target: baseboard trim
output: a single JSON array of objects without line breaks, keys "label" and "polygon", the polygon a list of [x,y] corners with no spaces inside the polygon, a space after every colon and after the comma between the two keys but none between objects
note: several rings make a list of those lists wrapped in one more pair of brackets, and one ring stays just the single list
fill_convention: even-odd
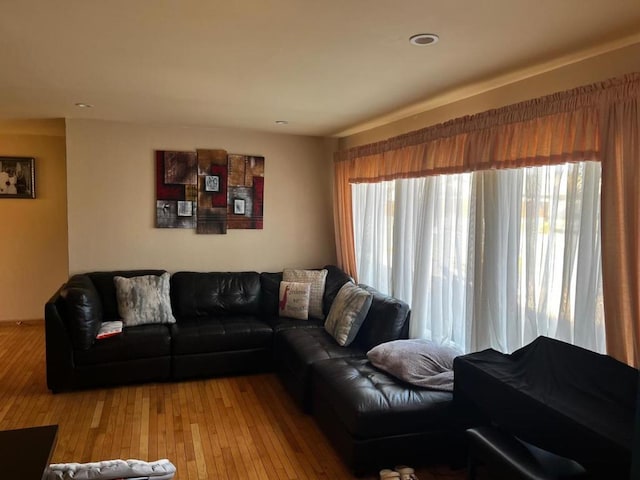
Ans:
[{"label": "baseboard trim", "polygon": [[33,319],[29,320],[0,320],[0,327],[19,326],[42,326],[44,323],[44,319]]}]

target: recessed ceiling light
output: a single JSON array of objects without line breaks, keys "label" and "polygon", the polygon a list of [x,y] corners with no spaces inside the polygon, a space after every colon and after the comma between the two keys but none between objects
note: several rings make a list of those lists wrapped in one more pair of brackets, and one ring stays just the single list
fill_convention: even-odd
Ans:
[{"label": "recessed ceiling light", "polygon": [[277,120],[274,122],[278,125],[287,125],[289,122],[285,120]]},{"label": "recessed ceiling light", "polygon": [[91,104],[79,102],[74,105],[80,108],[93,108],[93,105]]},{"label": "recessed ceiling light", "polygon": [[417,34],[410,37],[410,43],[417,46],[422,46],[433,45],[439,41],[439,37],[435,34],[424,33],[422,34]]}]

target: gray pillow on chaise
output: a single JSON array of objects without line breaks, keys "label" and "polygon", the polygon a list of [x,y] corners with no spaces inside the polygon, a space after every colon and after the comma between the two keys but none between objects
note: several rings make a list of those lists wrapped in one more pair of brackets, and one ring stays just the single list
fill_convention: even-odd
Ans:
[{"label": "gray pillow on chaise", "polygon": [[452,347],[444,346],[432,341],[423,339],[411,339],[409,340],[397,340],[381,344],[370,350],[367,354],[369,361],[376,367],[405,382],[421,387],[437,390],[453,392],[453,359],[462,353]]}]

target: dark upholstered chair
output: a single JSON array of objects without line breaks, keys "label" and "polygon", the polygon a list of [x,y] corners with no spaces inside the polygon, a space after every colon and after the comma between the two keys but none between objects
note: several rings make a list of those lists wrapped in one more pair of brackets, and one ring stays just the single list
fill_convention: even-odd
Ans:
[{"label": "dark upholstered chair", "polygon": [[528,480],[573,480],[589,478],[584,468],[573,460],[553,454],[522,441],[513,436],[492,427],[479,427],[466,430],[469,447],[469,480],[475,480],[477,465],[485,464],[491,479]]}]

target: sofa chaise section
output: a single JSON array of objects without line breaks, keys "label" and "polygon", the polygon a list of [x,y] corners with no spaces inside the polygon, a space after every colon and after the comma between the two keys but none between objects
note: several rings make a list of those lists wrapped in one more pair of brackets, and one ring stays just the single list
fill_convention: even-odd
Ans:
[{"label": "sofa chaise section", "polygon": [[452,419],[452,393],[429,390],[404,383],[377,369],[365,358],[342,358],[319,361],[313,365],[313,415],[316,421],[345,463],[358,475],[399,463],[415,465],[450,460],[454,438],[451,433]]}]

